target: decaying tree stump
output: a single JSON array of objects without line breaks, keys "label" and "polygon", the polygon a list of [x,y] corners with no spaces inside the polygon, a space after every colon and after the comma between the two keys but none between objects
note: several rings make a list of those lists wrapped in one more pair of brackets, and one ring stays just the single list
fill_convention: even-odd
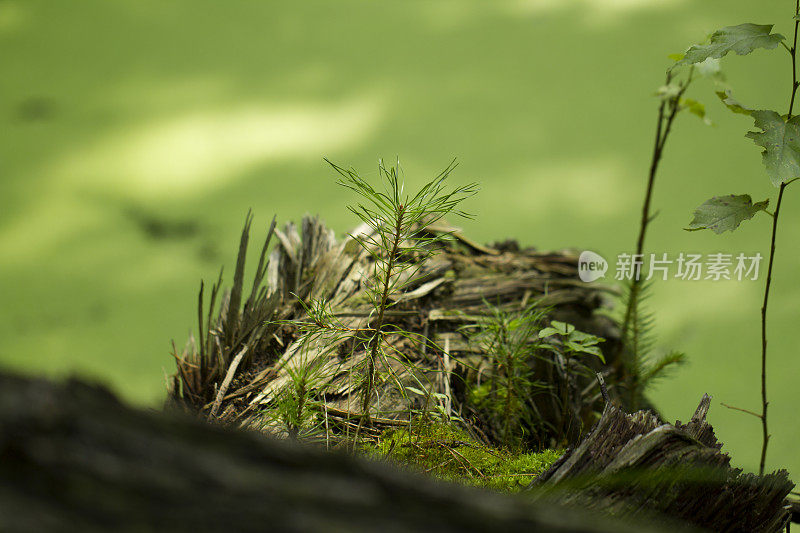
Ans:
[{"label": "decaying tree stump", "polygon": [[656,532],[656,527],[620,523],[589,512],[442,483],[396,470],[388,465],[311,449],[240,430],[234,430],[173,413],[134,410],[121,404],[107,390],[75,381],[61,384],[0,373],[0,532],[61,531],[280,531],[415,532],[419,531],[466,532],[510,531],[547,533]]},{"label": "decaying tree stump", "polygon": [[[182,353],[175,353],[178,366],[170,395],[173,401],[211,418],[244,426],[263,427],[262,414],[291,379],[293,369],[320,362],[323,383],[314,393],[324,400],[326,416],[345,422],[362,416],[359,381],[353,379],[367,356],[367,349],[349,334],[321,336],[309,342],[293,323],[309,320],[305,307],[324,301],[340,330],[354,331],[368,326],[375,316],[365,297],[366,288],[375,275],[375,258],[354,240],[372,235],[364,225],[340,241],[318,218],[304,217],[300,232],[292,222],[277,230],[274,220],[267,233],[249,295],[243,283],[251,219],[247,219],[231,289],[221,293],[221,278],[212,288],[210,309],[205,312],[203,288],[199,296],[199,338],[191,339]],[[390,324],[413,335],[388,335],[384,350],[398,356],[379,359],[376,373],[381,377],[369,404],[376,423],[407,420],[411,411],[422,407],[423,398],[406,394],[401,388],[408,386],[449,397],[447,409],[466,419],[476,418],[464,407],[464,384],[474,372],[490,374],[496,365],[483,346],[470,341],[468,330],[495,312],[518,313],[534,302],[551,309],[548,318],[569,322],[582,331],[607,339],[601,347],[609,364],[602,367],[597,359],[586,362],[594,370],[604,371],[609,383],[616,383],[618,330],[611,319],[594,312],[607,305],[610,287],[580,282],[577,269],[578,255],[572,252],[541,252],[534,249],[521,250],[511,241],[492,246],[477,245],[453,228],[441,223],[421,229],[433,235],[448,233],[451,239],[438,242],[427,257],[404,257],[400,260],[415,266],[402,274],[403,291],[390,295],[396,304],[386,312]],[[540,424],[526,430],[540,447],[554,446],[555,428],[570,427],[572,442],[599,417],[603,403],[592,372],[579,374],[556,353],[544,353],[533,361],[535,377],[544,386],[530,395],[528,408],[538,413]],[[569,397],[569,405],[563,407],[561,397]],[[424,337],[433,342],[414,342]],[[271,240],[277,241],[269,253]]]},{"label": "decaying tree stump", "polygon": [[689,423],[665,424],[650,412],[641,411],[629,415],[609,402],[599,422],[579,445],[566,453],[533,483],[539,487],[563,487],[557,494],[560,502],[585,508],[600,510],[618,516],[646,516],[649,512],[674,517],[712,531],[752,533],[757,532],[773,533],[782,531],[791,517],[791,510],[785,499],[793,487],[785,470],[762,476],[743,474],[740,469],[731,468],[729,455],[721,452],[722,444],[716,440],[712,426],[705,421],[711,398],[705,394]]},{"label": "decaying tree stump", "polygon": [[[386,336],[386,349],[399,357],[378,360],[378,372],[390,377],[379,382],[370,401],[371,424],[361,428],[360,389],[352,377],[367,356],[365,344],[348,333],[368,327],[373,315],[363,294],[375,271],[375,256],[361,248],[351,235],[340,242],[318,219],[305,217],[300,233],[292,223],[278,231],[274,221],[268,231],[248,297],[243,282],[251,218],[244,228],[231,290],[221,293],[221,279],[212,287],[210,308],[205,312],[203,287],[199,296],[199,337],[175,354],[178,367],[170,394],[171,402],[229,425],[265,429],[263,412],[271,410],[295,370],[314,363],[324,377],[312,392],[321,402],[328,437],[329,427],[352,428],[378,435],[384,426],[403,425],[420,405],[397,388],[426,386],[428,392],[448,399],[442,408],[483,429],[468,410],[463,384],[476,377],[469,372],[491,371],[497,361],[465,332],[465,326],[479,324],[496,310],[514,314],[534,301],[552,308],[548,317],[574,324],[578,329],[608,339],[603,348],[608,365],[590,362],[609,382],[611,392],[601,393],[593,374],[575,373],[556,351],[532,360],[536,376],[551,390],[524,399],[542,424],[526,429],[541,448],[555,444],[553,427],[573,427],[568,441],[578,443],[582,429],[595,428],[537,481],[541,488],[554,488],[553,496],[562,503],[630,517],[665,516],[716,531],[779,531],[790,517],[784,501],[792,486],[785,471],[759,477],[733,469],[705,418],[710,399],[706,396],[689,424],[664,425],[653,412],[641,411],[628,416],[615,390],[626,385],[614,371],[620,367],[617,330],[610,319],[594,312],[604,305],[604,287],[578,281],[576,253],[544,253],[507,243],[488,247],[476,244],[448,226],[426,226],[423,232],[452,234],[452,239],[441,243],[425,257],[405,257],[401,260],[416,264],[388,313],[393,325],[412,334]],[[339,329],[334,335],[304,336],[298,324],[313,322],[309,308],[325,301],[325,310]],[[569,391],[566,406],[553,391]],[[267,249],[273,236],[278,241],[270,254]],[[422,335],[434,342],[413,342]],[[365,227],[352,233],[364,238]]]}]

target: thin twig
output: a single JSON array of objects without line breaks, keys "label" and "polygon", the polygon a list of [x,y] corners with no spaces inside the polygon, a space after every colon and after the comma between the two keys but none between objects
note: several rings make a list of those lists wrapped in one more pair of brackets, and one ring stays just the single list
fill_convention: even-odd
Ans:
[{"label": "thin twig", "polygon": [[743,412],[747,414],[749,414],[757,418],[761,419],[762,415],[753,411],[746,409],[733,406],[727,404],[721,401],[721,405],[729,409],[738,411]]},{"label": "thin twig", "polygon": [[[330,431],[328,419],[328,413],[327,409],[324,409],[324,421],[325,425],[326,443],[326,450],[330,450]],[[324,406],[327,402],[324,392],[322,396],[323,398],[323,404]]]},{"label": "thin twig", "polygon": [[484,477],[483,473],[476,467],[466,458],[460,453],[456,450],[452,448],[448,447],[444,447],[450,454],[457,458],[457,460],[464,461],[460,464],[465,467],[465,471],[470,477],[474,478],[473,474],[470,472],[470,468],[476,472],[479,477]]},{"label": "thin twig", "polygon": [[445,339],[445,344],[443,352],[443,358],[441,362],[443,369],[442,376],[445,398],[445,404],[444,406],[446,419],[451,419],[452,403],[450,381],[450,377],[451,373],[449,352],[450,350],[450,338],[448,335]]},{"label": "thin twig", "polygon": [[[345,420],[354,419],[363,420],[363,414],[345,410],[326,405],[323,408],[327,415]],[[378,425],[384,425],[401,427],[407,425],[407,421],[376,417],[372,417],[372,422]]]},{"label": "thin twig", "polygon": [[485,475],[484,477],[487,479],[503,478],[510,477],[535,477],[541,475],[541,472],[537,472],[535,473],[523,473],[505,474]]},{"label": "thin twig", "polygon": [[423,472],[421,473],[428,473],[446,466],[452,462],[452,458],[447,460],[437,465],[431,467],[421,471]]}]

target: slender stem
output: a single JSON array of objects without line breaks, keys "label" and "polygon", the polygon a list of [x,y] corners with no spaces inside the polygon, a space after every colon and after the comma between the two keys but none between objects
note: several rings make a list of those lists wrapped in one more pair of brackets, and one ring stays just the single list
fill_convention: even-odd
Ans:
[{"label": "slender stem", "polygon": [[[768,266],[764,292],[764,297],[761,312],[761,392],[762,408],[761,412],[762,432],[762,446],[759,467],[760,476],[764,474],[767,450],[770,437],[768,430],[768,422],[767,369],[767,313],[776,245],[776,237],[780,210],[786,186],[794,180],[780,184],[778,196],[773,217]],[[798,87],[796,64],[798,30],[800,22],[797,18],[800,13],[800,0],[796,0],[795,15],[795,24],[793,44],[790,50],[792,62],[792,85],[789,109],[787,115],[787,120],[791,119],[793,108]]]},{"label": "slender stem", "polygon": [[298,389],[296,410],[294,422],[289,426],[288,431],[289,435],[292,440],[297,440],[302,423],[303,409],[304,411],[306,396],[306,389],[305,376],[302,376]]},{"label": "slender stem", "polygon": [[[659,106],[654,145],[643,206],[642,210],[642,214],[636,248],[636,255],[641,254],[643,249],[647,226],[650,219],[650,206],[656,173],[662,145],[661,139],[664,119],[664,110],[667,102],[662,101]],[[624,340],[626,338],[634,308],[635,294],[638,290],[638,276],[634,275],[631,291],[622,328],[621,338]],[[669,83],[671,76],[668,72],[667,79],[667,84]]]},{"label": "slender stem", "polygon": [[565,360],[565,377],[562,395],[562,413],[559,434],[559,442],[562,438],[569,445],[569,440],[566,435],[568,430],[567,423],[567,416],[569,405],[570,370],[569,372],[571,360],[570,356],[572,351],[566,349]]},{"label": "slender stem", "polygon": [[762,445],[759,468],[760,475],[764,474],[766,456],[769,439],[767,413],[768,409],[767,388],[767,372],[766,368],[767,354],[767,334],[766,330],[768,305],[771,283],[778,221],[778,217],[786,184],[784,182],[780,187],[774,215],[773,219],[768,267],[761,313],[761,391],[762,409],[760,417],[762,424]]},{"label": "slender stem", "polygon": [[721,401],[721,405],[729,409],[739,411],[753,416],[760,419],[762,418],[762,414],[760,414],[750,410],[729,405]]},{"label": "slender stem", "polygon": [[505,370],[506,376],[506,386],[505,403],[504,416],[505,420],[504,437],[506,446],[511,446],[511,425],[513,394],[514,394],[513,385],[513,372],[511,364],[511,356],[509,353],[507,357]]},{"label": "slender stem", "polygon": [[401,234],[405,210],[404,206],[400,205],[397,213],[397,217],[393,237],[392,248],[388,257],[386,269],[384,273],[385,279],[383,280],[384,284],[379,305],[378,315],[374,329],[374,336],[370,339],[368,362],[366,391],[362,400],[362,412],[368,421],[370,417],[369,410],[369,404],[372,394],[374,378],[375,364],[382,337],[383,322],[388,300],[392,271],[394,266],[402,235]]},{"label": "slender stem", "polygon": [[[790,49],[792,62],[792,87],[791,96],[787,120],[791,117],[795,100],[795,98],[798,86],[796,64],[797,41],[798,33],[798,27],[800,24],[800,20],[795,19],[795,25],[794,36],[792,48]],[[800,16],[800,0],[796,0],[796,8],[795,17]]]},{"label": "slender stem", "polygon": [[[680,100],[691,82],[694,68],[691,68],[685,81],[676,95],[667,100],[662,100],[658,109],[656,132],[639,229],[635,254],[631,261],[635,261],[642,256],[648,226],[652,219],[651,210],[651,204],[656,176],[666,143],[672,128],[677,113],[680,109]],[[642,281],[638,271],[634,270],[634,275],[632,281],[625,314],[621,331],[621,338],[623,343],[620,349],[624,349],[630,327],[635,326],[639,295]],[[631,400],[634,404],[638,402],[638,390],[636,361],[640,354],[632,353],[627,364],[633,368],[623,369],[623,379],[629,382]],[[666,77],[666,86],[672,81],[672,72],[668,71]],[[634,352],[638,352],[638,348],[634,347]],[[639,337],[635,331],[634,337]],[[632,408],[639,407],[632,404]]]},{"label": "slender stem", "polygon": [[692,80],[694,72],[694,66],[689,68],[686,81],[682,84],[678,93],[670,102],[670,112],[666,122],[666,126],[663,134],[661,138],[661,143],[659,147],[658,161],[656,163],[656,167],[663,153],[664,147],[673,125],[675,117],[680,109],[680,100],[690,84]]}]

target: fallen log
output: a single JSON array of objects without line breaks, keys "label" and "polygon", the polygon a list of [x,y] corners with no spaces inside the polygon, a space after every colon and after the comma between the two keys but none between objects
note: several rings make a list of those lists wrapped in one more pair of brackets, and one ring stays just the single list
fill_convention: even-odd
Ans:
[{"label": "fallen log", "polygon": [[590,512],[438,482],[395,469],[389,465],[321,451],[265,437],[257,433],[223,427],[175,413],[136,410],[123,405],[108,390],[76,381],[60,383],[0,373],[0,531],[343,531],[354,532],[393,531],[489,532],[494,531],[554,533],[655,532],[657,528],[641,524],[631,525]]}]

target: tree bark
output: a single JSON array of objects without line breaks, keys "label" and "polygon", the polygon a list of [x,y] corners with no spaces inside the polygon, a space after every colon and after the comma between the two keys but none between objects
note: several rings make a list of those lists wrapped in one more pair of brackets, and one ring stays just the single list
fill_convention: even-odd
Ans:
[{"label": "tree bark", "polygon": [[371,532],[440,531],[444,532],[535,531],[540,533],[657,531],[655,527],[623,524],[586,511],[566,509],[553,504],[441,483],[396,469],[387,464],[319,451],[245,431],[214,425],[176,413],[137,410],[124,406],[107,390],[74,380],[61,384],[0,373],[0,531],[326,531]]}]

